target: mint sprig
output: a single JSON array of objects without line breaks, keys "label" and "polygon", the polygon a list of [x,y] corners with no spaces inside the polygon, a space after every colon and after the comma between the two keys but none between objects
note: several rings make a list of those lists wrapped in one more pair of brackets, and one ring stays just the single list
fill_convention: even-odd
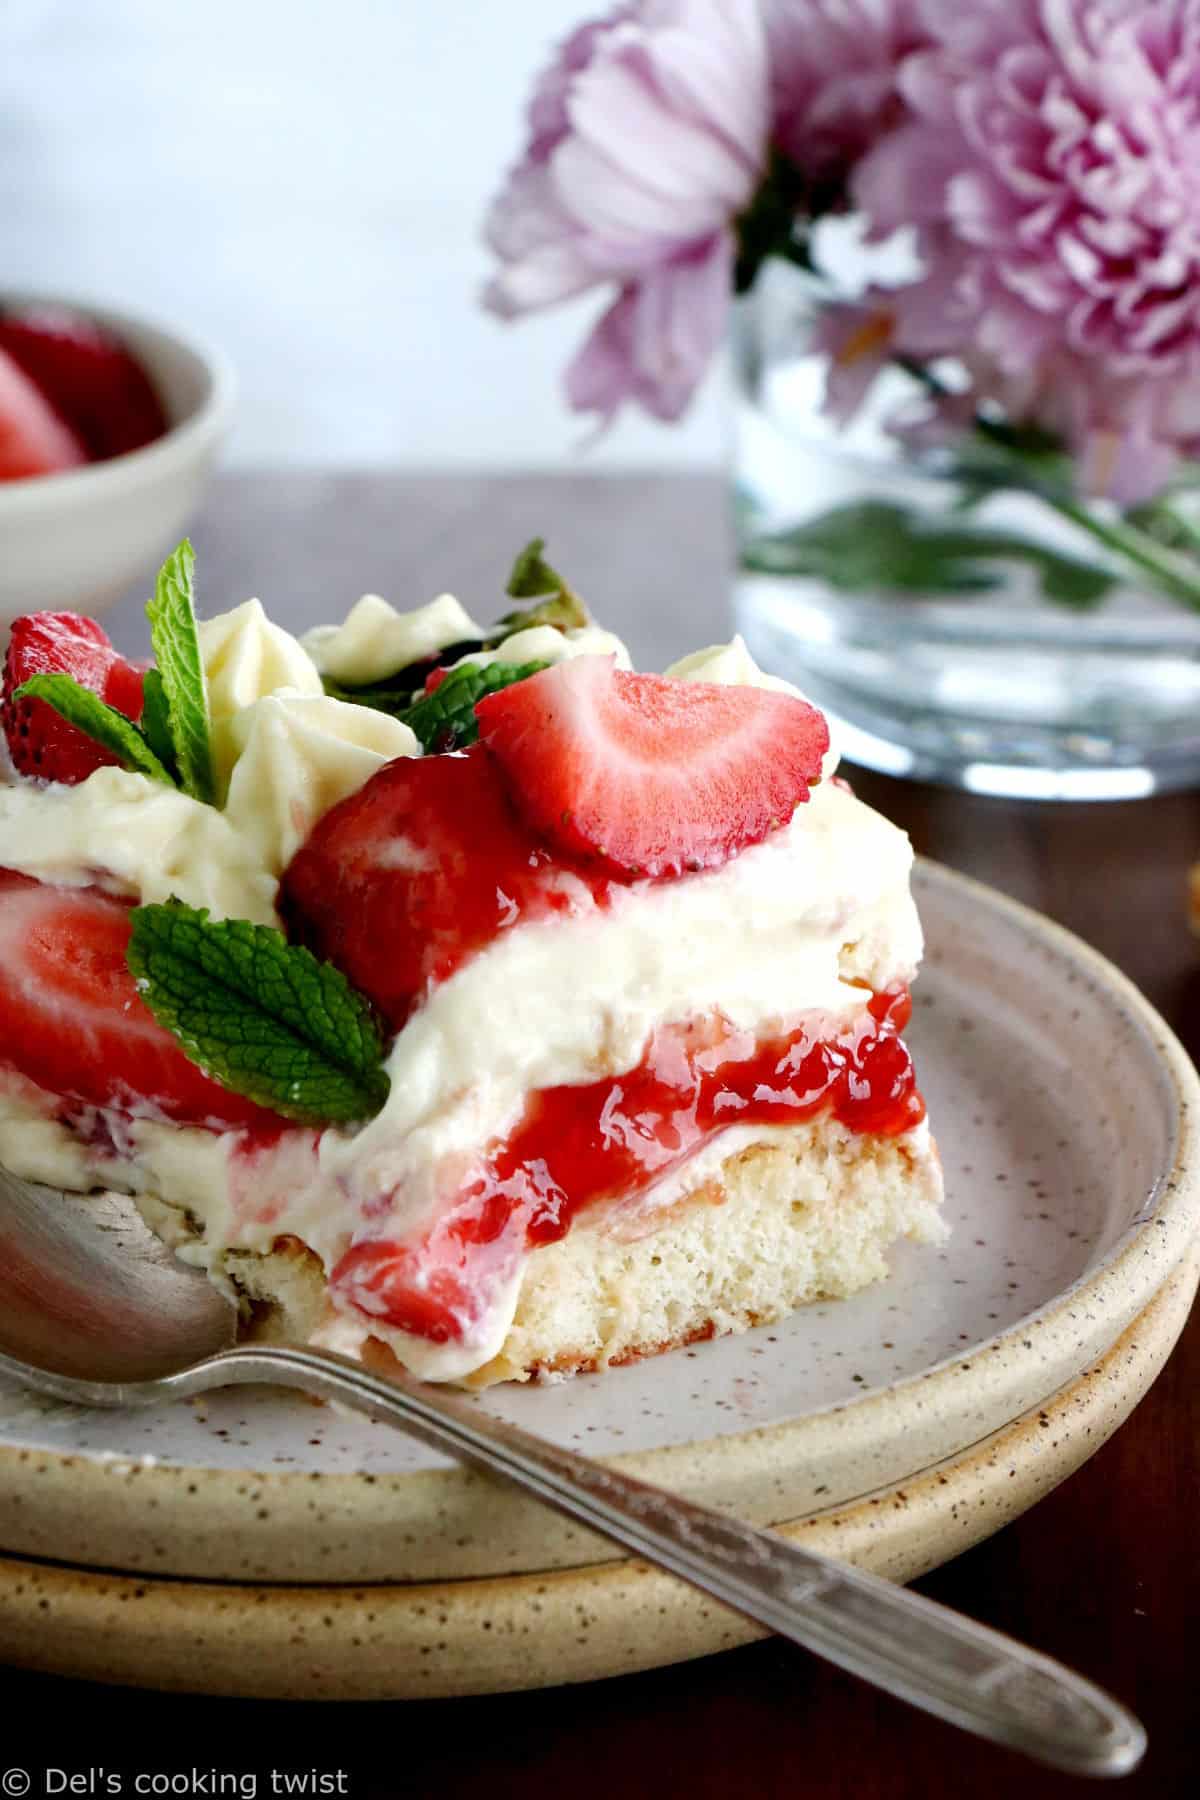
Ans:
[{"label": "mint sprig", "polygon": [[290,1119],[306,1124],[353,1123],[374,1116],[386,1102],[390,1084],[384,1068],[381,1030],[370,1005],[332,964],[322,962],[272,928],[240,920],[211,921],[207,912],[175,901],[134,908],[127,960],[143,998],[157,1021],[174,1036],[188,1057],[222,1086]]},{"label": "mint sprig", "polygon": [[498,641],[516,631],[547,625],[563,631],[580,628],[589,623],[590,615],[581,598],[544,558],[545,539],[538,537],[529,541],[515,558],[506,588],[507,595],[515,599],[534,599],[540,602],[536,606],[513,610],[497,623]]},{"label": "mint sprig", "polygon": [[143,682],[143,709],[140,724],[141,734],[149,748],[167,770],[173,782],[178,782],[175,746],[171,736],[167,703],[161,675],[155,667],[146,671]]},{"label": "mint sprig", "polygon": [[544,660],[519,665],[496,662],[484,665],[466,663],[452,669],[436,689],[398,715],[414,731],[426,753],[462,748],[478,740],[478,724],[474,709],[480,699],[539,672],[549,666]]},{"label": "mint sprig", "polygon": [[123,766],[169,786],[174,785],[171,773],[151,748],[139,728],[118,710],[110,706],[95,693],[64,672],[40,671],[30,677],[15,690],[14,699],[29,698],[44,701],[68,723],[82,731],[117,758]]},{"label": "mint sprig", "polygon": [[163,564],[156,580],[154,595],[146,609],[151,629],[151,639],[161,683],[161,701],[182,789],[197,800],[212,804],[216,797],[216,778],[212,752],[209,707],[194,608],[194,581],[195,555],[186,537]]}]

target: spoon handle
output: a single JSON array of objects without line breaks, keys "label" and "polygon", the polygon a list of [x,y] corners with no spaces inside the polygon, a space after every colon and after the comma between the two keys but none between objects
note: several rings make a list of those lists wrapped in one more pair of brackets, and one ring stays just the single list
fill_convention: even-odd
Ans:
[{"label": "spoon handle", "polygon": [[1104,1692],[1055,1661],[924,1597],[861,1570],[823,1558],[779,1536],[701,1507],[535,1436],[485,1411],[469,1395],[400,1378],[384,1378],[337,1354],[288,1347],[252,1346],[224,1353],[192,1372],[238,1382],[265,1381],[314,1391],[405,1430],[425,1443],[492,1474],[508,1478],[543,1502],[696,1586],[755,1622],[944,1720],[1067,1771],[1114,1776],[1135,1768],[1145,1749],[1145,1734],[1138,1720]]}]

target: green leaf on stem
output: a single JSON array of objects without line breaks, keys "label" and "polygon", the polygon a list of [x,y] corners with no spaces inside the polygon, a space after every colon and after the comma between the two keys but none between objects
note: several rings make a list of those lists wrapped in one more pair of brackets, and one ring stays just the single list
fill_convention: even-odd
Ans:
[{"label": "green leaf on stem", "polygon": [[890,502],[867,500],[839,506],[788,532],[754,537],[742,552],[743,567],[759,572],[813,577],[845,592],[931,598],[958,597],[992,591],[1004,582],[1004,564],[1022,563],[1034,569],[1046,599],[1078,611],[1096,606],[1115,584],[1112,572],[1027,539],[1015,533],[970,525],[949,514],[930,517]]}]

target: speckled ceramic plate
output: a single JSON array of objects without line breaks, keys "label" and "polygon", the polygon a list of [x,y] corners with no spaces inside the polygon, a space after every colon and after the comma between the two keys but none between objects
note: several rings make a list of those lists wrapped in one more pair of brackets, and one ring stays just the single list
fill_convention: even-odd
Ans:
[{"label": "speckled ceramic plate", "polygon": [[[403,1699],[502,1691],[594,1679],[692,1658],[747,1642],[758,1630],[685,1585],[635,1560],[550,1572],[439,1583],[271,1587],[116,1575],[24,1560],[0,1559],[0,1659],[33,1669],[160,1689],[285,1699]],[[904,1483],[779,1528],[806,1546],[905,1582],[970,1547],[1034,1504],[1099,1448],[1150,1386],[1178,1337],[1195,1294],[1200,1261],[1193,1249],[1114,1345],[1055,1396],[979,1443]]]},{"label": "speckled ceramic plate", "polygon": [[[917,888],[929,946],[910,1035],[946,1169],[950,1242],[941,1250],[901,1245],[889,1281],[853,1299],[806,1309],[782,1324],[552,1387],[492,1390],[480,1403],[665,1484],[765,1523],[798,1519],[907,1480],[1011,1423],[1096,1364],[1180,1265],[1200,1219],[1193,1122],[1200,1091],[1192,1064],[1143,998],[1093,952],[1040,917],[946,870],[925,865]],[[599,1541],[385,1429],[283,1395],[234,1393],[147,1414],[100,1414],[37,1404],[15,1389],[0,1388],[0,1550],[75,1564],[228,1581],[312,1582],[449,1581],[591,1564],[614,1553]]]}]

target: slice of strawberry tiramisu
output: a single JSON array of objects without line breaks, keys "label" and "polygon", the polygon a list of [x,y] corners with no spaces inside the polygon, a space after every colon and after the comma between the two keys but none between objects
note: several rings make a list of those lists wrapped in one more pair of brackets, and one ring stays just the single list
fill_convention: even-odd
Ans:
[{"label": "slice of strawberry tiramisu", "polygon": [[835,780],[826,721],[792,689],[759,673],[740,642],[693,655],[662,676],[635,674],[620,643],[593,625],[535,545],[519,559],[509,591],[528,603],[488,632],[447,596],[406,615],[373,597],[302,643],[268,621],[257,601],[196,627],[188,546],[167,562],[150,609],[157,664],[141,671],[117,656],[96,624],[59,614],[17,621],[7,659],[3,719],[13,776],[0,790],[0,1160],[19,1173],[69,1187],[121,1186],[136,1193],[151,1224],[241,1300],[248,1329],[358,1348],[373,1339],[426,1377],[478,1382],[599,1366],[778,1317],[818,1295],[843,1295],[883,1276],[893,1240],[939,1236],[939,1168],[902,1035],[920,946],[906,839]]}]

